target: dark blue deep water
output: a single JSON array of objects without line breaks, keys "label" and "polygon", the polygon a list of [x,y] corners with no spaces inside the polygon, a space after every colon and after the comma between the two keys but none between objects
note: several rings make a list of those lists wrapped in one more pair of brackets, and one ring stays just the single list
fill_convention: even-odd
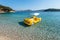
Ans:
[{"label": "dark blue deep water", "polygon": [[8,37],[12,39],[10,40],[60,40],[60,12],[38,12],[41,14],[37,17],[41,17],[42,19],[42,21],[38,23],[31,26],[26,26],[23,22],[24,19],[27,18],[31,17],[33,13],[31,12],[16,12],[14,13],[10,13],[0,14],[0,36],[8,36]]}]

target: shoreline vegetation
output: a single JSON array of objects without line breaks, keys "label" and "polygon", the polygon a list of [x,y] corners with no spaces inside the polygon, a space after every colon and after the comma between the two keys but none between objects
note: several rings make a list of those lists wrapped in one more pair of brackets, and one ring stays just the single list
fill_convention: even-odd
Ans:
[{"label": "shoreline vegetation", "polygon": [[0,5],[0,13],[12,12],[16,11],[11,8],[6,6]]},{"label": "shoreline vegetation", "polygon": [[[60,11],[60,9],[50,8],[49,9],[45,9],[39,10],[20,10],[20,12],[42,12],[40,11],[45,12],[53,12]],[[0,13],[12,12],[14,12],[16,11],[11,8],[6,6],[0,5]]]}]

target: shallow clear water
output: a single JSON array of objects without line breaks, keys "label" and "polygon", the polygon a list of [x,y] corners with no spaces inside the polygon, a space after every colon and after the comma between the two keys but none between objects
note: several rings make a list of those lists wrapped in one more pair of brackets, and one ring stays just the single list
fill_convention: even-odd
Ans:
[{"label": "shallow clear water", "polygon": [[26,12],[14,12],[16,13],[12,13],[0,14],[0,36],[4,36],[8,37],[12,40],[60,40],[60,12],[40,12],[40,14],[41,15],[37,16],[42,18],[42,21],[38,23],[28,27],[29,26],[26,26],[23,22],[24,18],[27,18],[28,16],[28,18],[32,16],[33,15],[30,15],[34,13]]}]

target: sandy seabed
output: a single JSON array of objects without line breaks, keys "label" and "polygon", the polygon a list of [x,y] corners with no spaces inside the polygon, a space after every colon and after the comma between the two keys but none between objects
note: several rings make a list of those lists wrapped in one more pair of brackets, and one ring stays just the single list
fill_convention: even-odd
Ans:
[{"label": "sandy seabed", "polygon": [[[42,27],[38,27],[39,25],[36,24],[35,26],[34,25],[32,27],[23,27],[23,26],[17,24],[16,25],[13,23],[10,24],[8,23],[7,25],[5,22],[4,24],[0,24],[0,40],[60,40],[60,38],[59,35],[60,33],[57,33],[57,29],[55,27],[52,28],[52,27],[49,28],[49,27],[46,26],[46,27],[43,27],[41,24],[40,26],[42,26]],[[49,29],[48,31],[47,29]],[[34,27],[33,27],[34,26]]]}]

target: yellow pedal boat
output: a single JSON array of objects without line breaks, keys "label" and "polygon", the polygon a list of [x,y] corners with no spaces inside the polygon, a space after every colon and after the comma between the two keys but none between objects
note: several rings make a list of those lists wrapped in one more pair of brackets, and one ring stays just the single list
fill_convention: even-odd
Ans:
[{"label": "yellow pedal boat", "polygon": [[39,18],[35,16],[31,17],[33,18],[28,18],[24,19],[24,23],[28,25],[32,25],[37,23],[41,21],[41,18]]}]

